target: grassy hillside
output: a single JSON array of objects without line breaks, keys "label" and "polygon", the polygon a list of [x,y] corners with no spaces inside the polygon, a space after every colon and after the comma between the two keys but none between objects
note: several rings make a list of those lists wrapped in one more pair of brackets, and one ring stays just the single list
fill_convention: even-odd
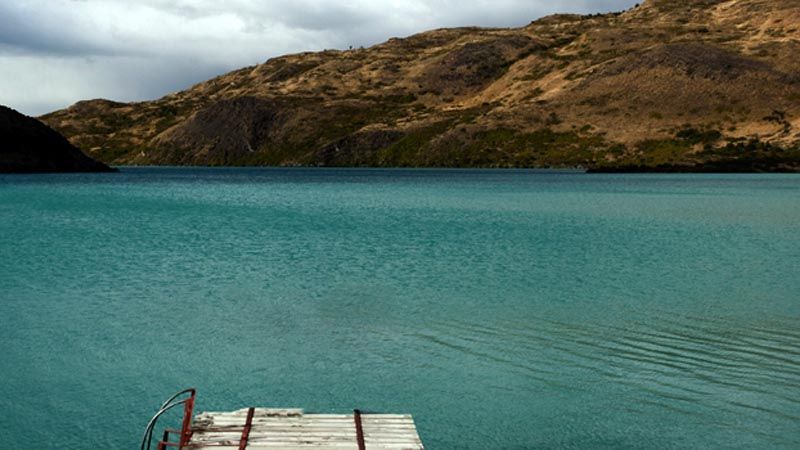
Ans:
[{"label": "grassy hillside", "polygon": [[581,166],[601,170],[800,170],[800,3],[792,0],[652,0],[625,12],[600,15],[555,15],[516,29],[457,28],[435,30],[361,49],[288,55],[223,75],[151,102],[119,103],[103,100],[84,101],[41,118],[95,158],[114,164],[539,167]]}]

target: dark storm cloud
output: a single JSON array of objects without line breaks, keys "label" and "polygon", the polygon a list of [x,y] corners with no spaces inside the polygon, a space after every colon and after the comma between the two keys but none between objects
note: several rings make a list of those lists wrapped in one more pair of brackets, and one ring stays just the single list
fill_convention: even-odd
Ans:
[{"label": "dark storm cloud", "polygon": [[622,0],[482,0],[466,1],[444,0],[226,0],[0,0],[0,103],[9,105],[30,114],[38,114],[67,105],[81,99],[103,97],[126,101],[154,98],[235,68],[258,63],[276,55],[293,52],[372,45],[395,36],[403,36],[434,28],[471,25],[501,27],[524,25],[541,16],[556,12],[597,12],[624,9],[633,5],[634,1]]},{"label": "dark storm cloud", "polygon": [[0,52],[19,53],[38,53],[63,54],[80,56],[102,54],[104,49],[95,45],[91,42],[81,38],[80,34],[63,33],[60,29],[68,29],[77,24],[69,23],[69,18],[64,18],[58,23],[54,23],[44,14],[40,14],[39,11],[26,5],[0,3]]}]

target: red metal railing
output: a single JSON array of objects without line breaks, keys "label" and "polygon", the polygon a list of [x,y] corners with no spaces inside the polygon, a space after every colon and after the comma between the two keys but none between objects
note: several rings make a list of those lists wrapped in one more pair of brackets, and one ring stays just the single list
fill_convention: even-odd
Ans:
[{"label": "red metal railing", "polygon": [[[187,445],[191,439],[192,432],[191,425],[196,395],[196,391],[193,387],[177,393],[164,402],[148,424],[143,437],[141,446],[141,450],[150,450],[150,446],[155,425],[159,417],[173,408],[182,405],[184,410],[183,415],[182,425],[180,430],[166,429],[157,447],[158,450],[164,450],[168,447],[177,447],[180,449]],[[179,434],[179,438],[178,442],[169,442],[170,434]],[[188,393],[188,397],[178,400],[178,398]]]}]

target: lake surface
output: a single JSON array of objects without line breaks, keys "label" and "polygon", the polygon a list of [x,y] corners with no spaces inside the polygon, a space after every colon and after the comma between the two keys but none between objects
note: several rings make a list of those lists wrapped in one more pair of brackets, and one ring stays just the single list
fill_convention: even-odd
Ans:
[{"label": "lake surface", "polygon": [[[0,176],[0,426],[4,449],[137,449],[142,429],[160,402],[182,387],[198,387],[198,410],[231,410],[249,406],[301,407],[313,412],[412,412],[428,449],[715,448],[800,448],[800,177],[789,175],[592,175],[564,172],[451,170],[241,169],[128,168],[117,174]],[[157,428],[177,424],[172,415]]]}]

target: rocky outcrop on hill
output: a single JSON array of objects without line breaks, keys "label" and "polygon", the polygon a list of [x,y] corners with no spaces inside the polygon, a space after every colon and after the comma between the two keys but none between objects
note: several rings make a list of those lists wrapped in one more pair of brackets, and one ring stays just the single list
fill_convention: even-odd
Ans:
[{"label": "rocky outcrop on hill", "polygon": [[100,172],[113,170],[106,165],[90,158],[84,154],[58,133],[39,121],[21,114],[14,110],[0,105],[0,173],[74,172]]}]

